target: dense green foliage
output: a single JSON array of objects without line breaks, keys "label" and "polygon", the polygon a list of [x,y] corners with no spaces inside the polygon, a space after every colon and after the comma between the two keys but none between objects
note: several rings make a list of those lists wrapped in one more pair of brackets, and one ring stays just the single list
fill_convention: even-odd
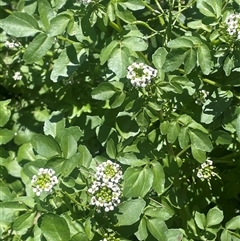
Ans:
[{"label": "dense green foliage", "polygon": [[[154,241],[207,240],[240,241],[240,53],[240,0],[110,0],[77,1],[73,0],[24,0],[16,1],[0,0],[1,15],[0,26],[1,30],[0,117],[0,239],[4,241],[61,241],[138,240]],[[102,208],[100,196],[109,201],[109,206]],[[110,160],[117,165],[109,164],[102,173],[101,169]],[[45,187],[50,184],[44,192],[37,185]],[[112,178],[106,180],[105,174]]]}]

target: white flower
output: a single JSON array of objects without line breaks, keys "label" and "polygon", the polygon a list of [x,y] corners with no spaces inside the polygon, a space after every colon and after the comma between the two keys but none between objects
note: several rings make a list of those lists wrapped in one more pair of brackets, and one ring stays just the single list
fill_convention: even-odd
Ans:
[{"label": "white flower", "polygon": [[11,41],[11,42],[7,40],[5,43],[5,47],[9,48],[10,49],[14,49],[15,47],[19,47],[20,45],[20,43],[13,41]]},{"label": "white flower", "polygon": [[38,174],[33,176],[31,181],[33,188],[33,192],[35,192],[37,196],[41,196],[40,195],[42,191],[48,192],[52,192],[52,190],[53,186],[57,184],[58,182],[57,176],[53,176],[54,173],[55,175],[55,171],[52,169],[48,169],[40,168],[38,172]]},{"label": "white flower", "polygon": [[237,40],[240,39],[240,15],[239,13],[237,14],[231,14],[226,18],[225,22],[227,26],[227,31],[230,36],[232,36],[236,34],[237,36]]},{"label": "white flower", "polygon": [[206,99],[209,93],[208,92],[204,90],[200,90],[200,91],[194,93],[193,97],[195,100],[196,98],[195,103],[199,105],[203,105],[206,101]]},{"label": "white flower", "polygon": [[211,179],[211,176],[216,176],[217,174],[212,170],[215,168],[211,165],[214,163],[210,160],[206,160],[206,162],[202,163],[200,167],[197,170],[197,177],[201,179],[203,181],[207,179]]},{"label": "white flower", "polygon": [[106,213],[107,212],[111,211],[120,203],[121,191],[119,184],[122,178],[122,173],[120,165],[112,162],[111,160],[107,160],[107,161],[102,163],[96,168],[95,179],[92,184],[88,191],[92,196],[90,203],[91,205],[95,205],[99,211],[102,207]]},{"label": "white flower", "polygon": [[77,2],[79,2],[84,5],[86,6],[93,1],[91,0],[80,0]]},{"label": "white flower", "polygon": [[19,71],[15,72],[15,73],[13,77],[14,80],[21,80],[22,78],[22,76],[20,72]]},{"label": "white flower", "polygon": [[149,84],[150,84],[152,79],[157,76],[157,70],[143,63],[138,63],[134,62],[127,68],[128,72],[126,77],[130,80],[131,84],[135,87],[140,87],[144,88]]}]

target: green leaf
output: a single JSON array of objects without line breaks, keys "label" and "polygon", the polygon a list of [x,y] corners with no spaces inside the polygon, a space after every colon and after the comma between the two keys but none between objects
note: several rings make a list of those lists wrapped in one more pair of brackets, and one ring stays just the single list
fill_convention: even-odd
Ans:
[{"label": "green leaf", "polygon": [[239,114],[236,120],[236,132],[239,139],[240,139],[240,114]]},{"label": "green leaf", "polygon": [[56,14],[53,9],[52,9],[50,4],[49,1],[45,0],[38,0],[38,11],[42,22],[44,26],[46,31],[49,29],[50,23],[49,21],[53,18]]},{"label": "green leaf", "polygon": [[168,133],[169,123],[170,122],[164,121],[161,123],[160,124],[160,130],[162,135],[166,135]]},{"label": "green leaf", "polygon": [[185,58],[187,53],[186,50],[180,49],[173,49],[167,54],[165,64],[164,62],[163,68],[165,72],[170,72],[175,70],[179,68],[184,61]]},{"label": "green leaf", "polygon": [[210,209],[207,214],[207,217],[206,226],[209,227],[220,224],[222,221],[224,217],[223,213],[224,212],[220,210],[216,207],[215,207],[211,209]]},{"label": "green leaf", "polygon": [[11,115],[11,111],[9,110],[8,105],[11,101],[12,100],[6,100],[4,101],[0,101],[0,127],[3,127],[9,120]]},{"label": "green leaf", "polygon": [[12,199],[12,194],[10,190],[7,186],[3,186],[3,184],[0,189],[0,201],[11,201]]},{"label": "green leaf", "polygon": [[233,93],[229,90],[227,91],[219,89],[218,89],[214,91],[211,96],[207,99],[202,108],[203,110],[201,116],[201,122],[208,124],[212,123],[213,121],[214,120],[219,116],[231,105],[233,97]]},{"label": "green leaf", "polygon": [[117,158],[116,157],[116,146],[112,138],[108,139],[106,147],[106,152],[109,157],[113,159]]},{"label": "green leaf", "polygon": [[135,11],[139,10],[144,9],[145,5],[141,2],[143,1],[137,0],[130,0],[123,2],[119,2],[120,5],[124,7],[126,6],[128,8],[133,11]]},{"label": "green leaf", "polygon": [[[225,145],[230,145],[232,143],[232,139],[231,135],[227,132],[220,130],[216,130],[211,133],[213,141],[217,142],[216,143],[216,144]],[[236,128],[236,131],[238,131],[238,128]]]},{"label": "green leaf", "polygon": [[53,82],[56,82],[64,77],[68,77],[69,76],[85,61],[86,55],[86,51],[85,49],[81,49],[81,50],[77,52],[75,46],[73,45],[71,45],[64,49],[63,49],[61,53],[54,63],[54,66],[50,77]]},{"label": "green leaf", "polygon": [[140,221],[137,232],[134,233],[135,235],[138,239],[139,240],[146,240],[148,236],[147,226],[145,218],[142,218]]},{"label": "green leaf", "polygon": [[198,62],[200,66],[201,70],[205,75],[210,75],[208,74],[212,71],[213,65],[212,57],[209,49],[207,45],[202,43],[197,49],[197,56]]},{"label": "green leaf", "polygon": [[115,215],[118,221],[116,225],[119,226],[126,226],[131,225],[135,223],[140,219],[140,215],[141,215],[146,204],[146,202],[142,199],[132,199],[134,200],[130,200],[122,202],[118,207],[119,209],[117,213]]},{"label": "green leaf", "polygon": [[14,131],[6,129],[7,128],[2,128],[4,129],[0,129],[0,143],[1,145],[4,144],[8,143],[14,136]]},{"label": "green leaf", "polygon": [[13,226],[12,228],[20,235],[22,235],[26,233],[29,228],[33,226],[35,216],[35,212],[29,212],[28,214],[28,212],[20,216],[14,221]]},{"label": "green leaf", "polygon": [[115,11],[113,3],[109,2],[109,4],[107,6],[107,16],[109,17],[110,21],[113,21],[111,22],[115,21],[116,17],[115,15]]},{"label": "green leaf", "polygon": [[131,11],[124,9],[123,10],[122,6],[120,11],[117,7],[116,10],[116,15],[122,20],[127,23],[131,23],[130,24],[135,21],[136,21],[136,19],[134,15],[133,15]]},{"label": "green leaf", "polygon": [[106,82],[103,82],[101,83],[93,90],[91,94],[93,99],[100,100],[107,100],[111,98],[116,92],[116,90],[114,86],[110,83]]},{"label": "green leaf", "polygon": [[80,155],[81,157],[80,153],[76,153],[76,154],[72,156],[68,159],[65,160],[61,168],[61,172],[63,176],[68,177],[74,169],[75,168],[79,167],[80,161]]},{"label": "green leaf", "polygon": [[63,241],[70,240],[70,231],[68,227],[67,223],[65,219],[54,214],[45,214],[43,217],[41,225],[41,229],[44,237],[45,237],[47,241],[55,241],[53,240]]},{"label": "green leaf", "polygon": [[92,160],[92,156],[90,152],[89,151],[86,146],[82,145],[79,145],[78,150],[80,154],[80,164],[85,167],[88,168],[89,168]]},{"label": "green leaf", "polygon": [[50,135],[55,138],[57,135],[59,133],[64,129],[65,125],[65,119],[63,118],[63,114],[60,112],[54,112],[50,115],[49,119],[44,122],[44,128],[43,128],[45,136],[46,135]]},{"label": "green leaf", "polygon": [[[221,235],[221,236],[220,240],[223,241],[233,241],[234,240],[235,241],[240,241],[240,239],[237,239],[236,237],[232,236],[230,232],[228,230],[224,229]],[[234,239],[236,238],[236,240]]]},{"label": "green leaf", "polygon": [[200,229],[205,230],[206,226],[206,220],[207,222],[205,215],[196,211],[195,216],[195,218],[194,218],[197,225]]},{"label": "green leaf", "polygon": [[54,41],[54,39],[53,37],[49,37],[48,35],[44,33],[40,33],[40,34],[36,36],[33,40],[28,46],[24,53],[23,58],[26,63],[33,63],[37,61],[43,57],[51,47]]},{"label": "green leaf", "polygon": [[179,38],[174,39],[170,41],[167,43],[167,47],[174,49],[177,48],[175,49],[182,48],[191,48],[193,47],[193,43],[189,40],[188,39],[179,37]]},{"label": "green leaf", "polygon": [[158,204],[153,202],[145,208],[144,213],[145,216],[153,218],[157,218],[164,221],[168,220],[174,215],[174,211],[173,208],[168,205],[167,206],[165,201],[165,203]]},{"label": "green leaf", "polygon": [[4,19],[0,22],[0,26],[6,33],[15,37],[25,37],[34,35],[39,32],[40,32],[39,27],[37,21],[34,17],[29,14],[25,12],[14,12],[6,18]]},{"label": "green leaf", "polygon": [[177,121],[173,121],[175,122],[172,122],[168,124],[167,139],[170,143],[174,143],[179,135],[180,129],[180,127]]},{"label": "green leaf", "polygon": [[214,17],[219,18],[221,16],[222,4],[222,0],[198,0],[197,3],[197,8],[199,8],[200,12],[206,16],[210,17]]},{"label": "green leaf", "polygon": [[71,16],[69,14],[63,13],[62,13],[51,19],[50,23],[49,32],[48,30],[48,35],[52,37],[55,36],[62,34],[65,30],[70,20]]},{"label": "green leaf", "polygon": [[141,167],[136,168],[130,167],[125,171],[124,175],[123,190],[123,195],[126,197],[144,197],[150,190],[152,186],[153,180],[153,173],[149,167],[139,168]]},{"label": "green leaf", "polygon": [[114,98],[111,99],[109,103],[109,104],[112,109],[120,107],[124,102],[124,101],[126,97],[126,93],[124,92],[117,92],[116,94],[115,92]]},{"label": "green leaf", "polygon": [[192,130],[190,131],[189,131],[191,143],[196,149],[208,152],[212,151],[213,147],[211,142],[207,134],[204,133],[198,130]]},{"label": "green leaf", "polygon": [[163,47],[161,47],[157,49],[154,53],[152,57],[154,66],[159,69],[162,68],[163,65],[166,59],[167,53],[166,49]]},{"label": "green leaf", "polygon": [[127,72],[127,68],[129,64],[128,56],[126,52],[126,48],[122,47],[124,48],[115,48],[112,53],[108,61],[108,65],[109,69],[115,73],[119,78],[125,77]]},{"label": "green leaf", "polygon": [[0,208],[1,212],[0,219],[1,225],[9,225],[13,223],[17,218],[20,211],[26,211],[27,209],[26,205],[18,202],[16,201],[10,201],[8,202],[0,202]]},{"label": "green leaf", "polygon": [[77,151],[77,142],[76,140],[71,133],[69,133],[67,129],[63,130],[57,136],[57,138],[56,138],[61,148],[63,155],[64,158],[68,159],[74,155]]},{"label": "green leaf", "polygon": [[27,160],[34,161],[36,157],[35,157],[31,143],[25,143],[19,147],[17,156],[17,160],[19,161],[23,160]]},{"label": "green leaf", "polygon": [[[136,136],[139,132],[140,131],[138,126],[135,120],[131,118],[131,116],[129,113],[125,112],[121,113],[119,113],[116,120],[116,128],[120,135],[125,139],[130,138],[128,137]],[[128,123],[127,125],[125,124]]]},{"label": "green leaf", "polygon": [[198,149],[194,147],[196,146],[192,145],[191,146],[191,151],[194,158],[195,159],[199,162],[202,163],[206,161],[206,152]]},{"label": "green leaf", "polygon": [[178,229],[169,229],[166,234],[167,236],[167,241],[174,241],[179,240],[179,241],[183,240],[183,233]]},{"label": "green leaf", "polygon": [[227,77],[228,76],[232,73],[232,71],[235,66],[234,60],[234,56],[231,56],[230,58],[229,54],[225,59],[224,61],[223,68],[224,71]]},{"label": "green leaf", "polygon": [[127,37],[122,40],[121,43],[123,45],[132,51],[143,51],[147,49],[148,45],[144,39],[139,37],[133,36],[129,37]]},{"label": "green leaf", "polygon": [[205,31],[210,32],[212,31],[211,26],[203,24],[202,21],[203,20],[196,20],[194,21],[188,22],[187,25],[189,28],[194,29],[201,29]]},{"label": "green leaf", "polygon": [[186,73],[187,74],[191,73],[191,71],[195,68],[197,61],[197,54],[195,49],[189,49],[187,52],[187,53],[184,63],[184,69]]},{"label": "green leaf", "polygon": [[156,191],[158,195],[161,195],[164,191],[165,178],[165,174],[163,168],[160,163],[156,161],[152,161],[151,163],[152,167],[153,178],[153,182],[152,186],[155,191]]},{"label": "green leaf", "polygon": [[54,0],[54,5],[56,6],[54,6],[57,10],[60,9],[66,4],[67,0]]},{"label": "green leaf", "polygon": [[147,225],[148,229],[153,236],[156,240],[163,241],[167,241],[167,237],[166,234],[167,230],[167,226],[166,226],[165,222],[157,218],[154,218],[150,219],[146,219],[147,223]]},{"label": "green leaf", "polygon": [[240,215],[234,217],[226,223],[226,229],[227,229],[233,230],[240,229]]},{"label": "green leaf", "polygon": [[45,136],[41,134],[35,134],[33,137],[32,143],[33,147],[38,154],[46,158],[50,158],[52,157],[61,155],[61,150],[59,145],[56,141],[52,136]]},{"label": "green leaf", "polygon": [[188,128],[186,127],[182,127],[180,130],[178,138],[179,144],[182,149],[183,149],[187,148],[190,139],[189,138]]},{"label": "green leaf", "polygon": [[137,158],[137,156],[135,154],[131,153],[124,153],[124,154],[119,156],[118,159],[119,162],[125,165],[129,165],[133,167],[142,166],[150,163],[148,159],[140,158],[142,159]]},{"label": "green leaf", "polygon": [[108,45],[103,49],[102,50],[100,56],[100,64],[102,65],[108,60],[114,49],[118,46],[119,42],[119,41],[114,40],[112,41],[111,41],[109,45]]}]

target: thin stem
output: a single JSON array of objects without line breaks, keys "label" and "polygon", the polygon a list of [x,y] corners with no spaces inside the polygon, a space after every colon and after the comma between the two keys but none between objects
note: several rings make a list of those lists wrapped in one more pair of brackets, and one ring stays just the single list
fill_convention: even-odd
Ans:
[{"label": "thin stem", "polygon": [[84,206],[75,199],[69,194],[66,192],[61,192],[64,194],[71,200],[76,204],[84,208],[85,208],[89,209],[85,206]]},{"label": "thin stem", "polygon": [[161,6],[158,0],[155,0],[155,2],[157,6],[162,13],[164,13],[164,11]]},{"label": "thin stem", "polygon": [[111,21],[109,23],[112,28],[118,32],[121,32],[121,27],[115,23]]},{"label": "thin stem", "polygon": [[71,40],[60,35],[56,37],[58,38],[56,39],[62,40],[71,44],[75,44],[80,42],[76,42],[72,40]]},{"label": "thin stem", "polygon": [[160,206],[163,207],[163,204],[160,203],[154,199],[150,197],[149,198],[150,200],[156,203]]},{"label": "thin stem", "polygon": [[187,151],[191,146],[192,145],[188,145],[185,149],[181,150],[176,156],[177,157],[179,157]]},{"label": "thin stem", "polygon": [[133,22],[132,23],[132,24],[141,25],[147,28],[155,33],[157,33],[157,31],[149,26],[147,23],[140,20],[138,20]]},{"label": "thin stem", "polygon": [[144,54],[141,52],[137,52],[138,56],[143,59],[144,59],[144,60],[148,65],[152,65],[151,64]]},{"label": "thin stem", "polygon": [[154,9],[144,1],[140,1],[142,2],[142,5],[143,3],[145,7],[149,10],[154,13],[158,13],[159,12]]},{"label": "thin stem", "polygon": [[207,83],[216,87],[222,87],[222,85],[212,80],[206,78],[202,78],[203,81]]}]

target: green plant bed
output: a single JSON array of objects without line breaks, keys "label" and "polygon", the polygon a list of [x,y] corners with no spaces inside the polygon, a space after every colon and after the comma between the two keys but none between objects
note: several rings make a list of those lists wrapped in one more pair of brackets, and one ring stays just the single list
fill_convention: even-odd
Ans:
[{"label": "green plant bed", "polygon": [[0,5],[1,13],[0,30],[0,183],[0,240],[7,241],[175,241],[219,241],[240,241],[240,43],[240,0],[128,0],[81,0],[30,0],[11,1],[1,0]]}]

